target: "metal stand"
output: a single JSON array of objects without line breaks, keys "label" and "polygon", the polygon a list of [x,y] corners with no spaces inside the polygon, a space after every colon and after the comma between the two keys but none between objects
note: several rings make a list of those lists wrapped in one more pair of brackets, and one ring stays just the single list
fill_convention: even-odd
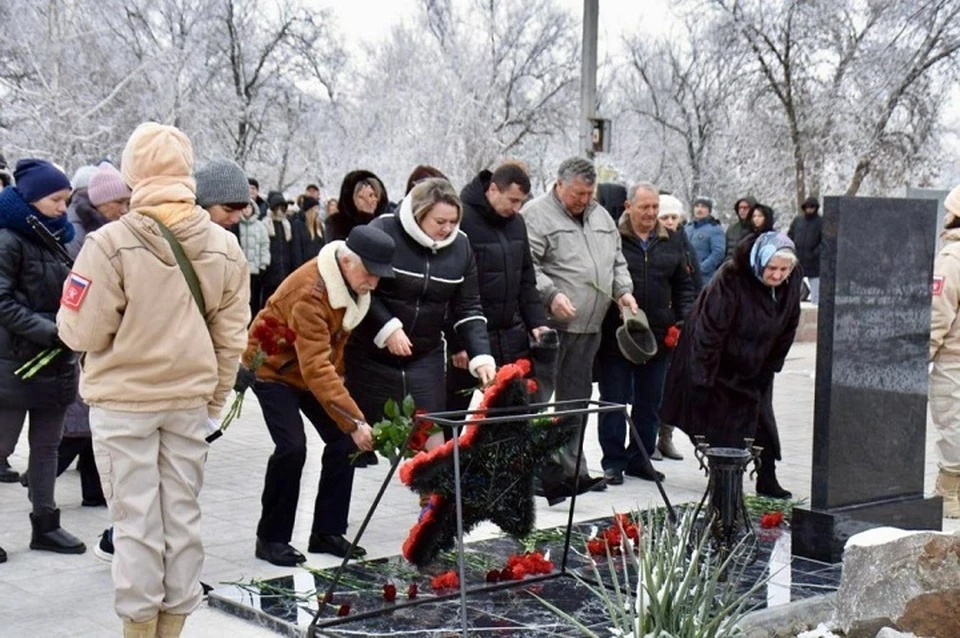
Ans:
[{"label": "metal stand", "polygon": [[[695,441],[695,456],[708,477],[708,483],[705,493],[697,507],[698,515],[709,499],[707,511],[710,522],[710,530],[715,548],[720,552],[721,560],[726,559],[737,545],[745,540],[756,539],[755,531],[749,521],[743,490],[743,476],[752,460],[754,467],[751,479],[759,469],[761,448],[753,445],[753,439],[745,439],[746,448],[710,447],[703,436],[696,436]],[[745,534],[741,539],[740,532],[746,530]]]},{"label": "metal stand", "polygon": [[[442,428],[453,430],[453,456],[457,525],[457,551],[460,588],[458,592],[437,596],[419,598],[396,603],[376,610],[322,620],[320,617],[342,576],[354,548],[358,545],[402,459],[398,457],[392,464],[352,542],[350,549],[337,569],[307,631],[308,637],[313,638],[324,628],[390,613],[395,610],[460,597],[461,636],[468,638],[468,628],[466,600],[468,594],[501,590],[562,577],[574,577],[567,568],[579,479],[579,473],[571,497],[564,539],[564,546],[559,571],[550,574],[526,578],[522,580],[471,587],[466,586],[463,534],[460,451],[459,437],[461,428],[468,424],[483,427],[500,427],[522,420],[541,418],[546,413],[555,418],[590,415],[621,411],[625,414],[633,438],[639,444],[646,464],[651,463],[640,441],[638,432],[629,417],[627,405],[591,400],[569,400],[551,403],[537,403],[524,406],[434,413],[414,416],[415,421],[428,421]],[[676,522],[676,514],[658,478],[656,483],[672,522]],[[583,458],[583,436],[587,420],[583,417],[580,429],[580,444],[577,457],[578,468]],[[483,415],[482,419],[474,421],[473,415]],[[405,450],[410,442],[409,437],[404,446]]]}]

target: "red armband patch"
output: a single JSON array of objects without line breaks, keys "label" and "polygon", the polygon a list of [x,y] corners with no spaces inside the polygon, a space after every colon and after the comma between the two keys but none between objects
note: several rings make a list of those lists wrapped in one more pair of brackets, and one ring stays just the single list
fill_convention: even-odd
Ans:
[{"label": "red armband patch", "polygon": [[939,296],[942,294],[944,287],[944,277],[935,275],[933,278],[931,292],[933,296]]},{"label": "red armband patch", "polygon": [[92,281],[78,274],[71,271],[68,275],[67,279],[60,302],[62,306],[74,310],[79,310],[92,283]]}]

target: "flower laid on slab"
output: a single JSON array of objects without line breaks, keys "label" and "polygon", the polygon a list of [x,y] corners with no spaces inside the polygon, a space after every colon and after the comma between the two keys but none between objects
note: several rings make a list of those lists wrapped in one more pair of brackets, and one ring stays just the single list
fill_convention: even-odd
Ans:
[{"label": "flower laid on slab", "polygon": [[626,545],[627,540],[632,541],[634,548],[639,542],[639,536],[640,528],[638,523],[634,522],[630,515],[622,513],[617,513],[611,526],[597,533],[596,536],[587,541],[587,550],[590,555],[595,556],[618,555]]},{"label": "flower laid on slab", "polygon": [[433,577],[431,581],[431,586],[436,592],[444,589],[453,589],[458,588],[460,584],[458,575],[456,571],[452,570]]},{"label": "flower laid on slab", "polygon": [[394,602],[396,598],[397,594],[397,590],[396,586],[392,583],[388,583],[383,586],[383,597],[386,602]]},{"label": "flower laid on slab", "polygon": [[351,608],[349,604],[341,604],[337,610],[337,617],[343,617],[349,615]]},{"label": "flower laid on slab", "polygon": [[418,594],[418,587],[417,583],[412,583],[408,586],[407,595],[408,599],[416,599]]},{"label": "flower laid on slab", "polygon": [[762,515],[759,520],[760,527],[764,529],[771,529],[778,528],[784,523],[784,515],[782,511],[776,511],[774,512],[769,512]]},{"label": "flower laid on slab", "polygon": [[[508,558],[506,565],[497,575],[497,579],[491,582],[520,580],[529,575],[551,574],[555,565],[541,552],[535,551],[518,555],[513,555]],[[487,575],[488,582],[490,582],[492,572]]]},{"label": "flower laid on slab", "polygon": [[296,333],[290,328],[281,324],[275,317],[267,316],[254,325],[251,335],[257,343],[257,348],[249,365],[238,374],[238,379],[246,377],[248,383],[242,389],[237,391],[234,399],[218,430],[209,435],[206,440],[211,443],[222,436],[230,425],[241,415],[242,406],[246,391],[250,383],[254,380],[257,369],[263,365],[268,357],[278,355],[284,346],[293,346],[296,340]]}]

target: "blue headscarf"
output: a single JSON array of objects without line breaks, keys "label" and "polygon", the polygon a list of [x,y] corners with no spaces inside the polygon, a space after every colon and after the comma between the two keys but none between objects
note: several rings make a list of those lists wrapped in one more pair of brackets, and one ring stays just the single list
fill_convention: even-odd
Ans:
[{"label": "blue headscarf", "polygon": [[65,215],[54,218],[46,216],[26,201],[16,186],[3,189],[0,193],[0,228],[8,228],[37,243],[41,242],[38,236],[26,219],[30,216],[37,218],[57,239],[62,244],[68,244],[75,236],[75,230],[72,224]]},{"label": "blue headscarf", "polygon": [[776,231],[769,231],[760,235],[755,242],[750,252],[750,258],[749,262],[754,275],[762,282],[765,269],[774,255],[781,250],[787,249],[795,253],[795,244],[789,237]]}]

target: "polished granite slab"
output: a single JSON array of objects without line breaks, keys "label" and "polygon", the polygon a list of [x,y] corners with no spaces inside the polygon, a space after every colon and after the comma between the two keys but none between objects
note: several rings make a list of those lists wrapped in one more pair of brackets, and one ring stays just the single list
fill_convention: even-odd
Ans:
[{"label": "polished granite slab", "polygon": [[[576,636],[582,632],[546,607],[545,600],[601,634],[609,624],[609,615],[603,603],[575,573],[592,582],[594,573],[589,567],[589,559],[582,551],[570,550],[569,575],[558,575],[563,548],[562,530],[542,531],[537,550],[548,550],[550,559],[555,563],[555,576],[546,579],[494,584],[486,583],[489,571],[502,568],[508,556],[524,551],[515,540],[505,537],[466,544],[467,595],[466,610],[470,635],[523,636]],[[431,591],[430,577],[455,567],[456,554],[444,554],[429,574],[416,571],[399,556],[349,564],[330,604],[325,607],[316,636],[461,635],[461,608],[457,590]],[[335,569],[309,571],[303,568],[291,576],[239,584],[220,584],[208,595],[211,605],[287,636],[305,636]],[[839,584],[841,567],[791,555],[791,534],[787,529],[757,530],[755,561],[743,568],[739,582],[729,584],[742,594],[763,578],[770,578],[751,598],[752,608],[771,607],[835,591]],[[581,549],[593,529],[609,526],[611,519],[600,519],[575,526],[571,547]],[[389,580],[398,590],[395,602],[384,601],[383,587]],[[419,590],[412,606],[406,594],[411,583],[416,583]],[[629,588],[635,587],[635,574],[629,574]],[[344,617],[337,616],[346,604],[350,609]],[[601,564],[601,577],[607,568]]]}]

